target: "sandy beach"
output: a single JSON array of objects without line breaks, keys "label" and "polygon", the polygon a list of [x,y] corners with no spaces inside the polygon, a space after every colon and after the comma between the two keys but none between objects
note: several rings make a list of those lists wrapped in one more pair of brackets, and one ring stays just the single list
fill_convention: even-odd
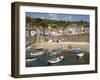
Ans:
[{"label": "sandy beach", "polygon": [[89,51],[89,43],[87,42],[62,42],[56,43],[58,42],[55,42],[51,43],[36,43],[32,45],[36,47],[36,48],[40,48],[49,49],[50,50],[59,48],[64,47],[62,48],[68,50],[68,46],[71,46],[73,50],[75,48],[81,48],[79,49]]}]

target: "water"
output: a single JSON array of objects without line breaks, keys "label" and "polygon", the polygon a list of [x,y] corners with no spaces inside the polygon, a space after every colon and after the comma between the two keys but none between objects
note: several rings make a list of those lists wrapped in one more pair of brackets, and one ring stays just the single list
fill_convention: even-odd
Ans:
[{"label": "water", "polygon": [[46,53],[37,57],[37,59],[32,61],[26,61],[26,67],[35,67],[48,66],[54,66],[67,65],[76,65],[85,64],[89,64],[89,52],[84,51],[80,51],[84,53],[84,56],[80,58],[77,56],[76,57],[76,53],[72,51],[68,51],[62,50],[60,55],[65,57],[64,58],[62,61],[61,61],[57,63],[53,64],[48,64],[48,55]]}]

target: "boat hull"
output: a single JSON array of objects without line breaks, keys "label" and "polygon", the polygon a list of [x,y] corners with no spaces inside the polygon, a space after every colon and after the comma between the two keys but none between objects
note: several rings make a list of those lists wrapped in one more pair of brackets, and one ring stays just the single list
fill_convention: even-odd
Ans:
[{"label": "boat hull", "polygon": [[57,60],[48,60],[48,64],[53,64],[61,62],[64,58],[64,56],[59,56],[61,57],[54,58]]}]

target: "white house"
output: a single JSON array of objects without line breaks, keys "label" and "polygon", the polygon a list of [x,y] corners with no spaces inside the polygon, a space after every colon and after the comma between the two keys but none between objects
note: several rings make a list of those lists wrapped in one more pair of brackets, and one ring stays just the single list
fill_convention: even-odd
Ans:
[{"label": "white house", "polygon": [[30,31],[31,35],[32,36],[34,36],[38,33],[35,31]]}]

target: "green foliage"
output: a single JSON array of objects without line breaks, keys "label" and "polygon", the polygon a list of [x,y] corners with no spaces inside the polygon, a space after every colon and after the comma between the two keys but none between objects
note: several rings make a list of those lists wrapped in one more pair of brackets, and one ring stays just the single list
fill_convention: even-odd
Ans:
[{"label": "green foliage", "polygon": [[45,28],[48,28],[46,27],[51,26],[52,28],[56,28],[60,27],[58,28],[62,27],[63,29],[68,27],[69,25],[74,24],[82,25],[87,24],[84,26],[89,27],[89,23],[87,22],[82,20],[78,21],[67,21],[59,20],[61,21],[47,19],[36,18],[32,18],[28,16],[26,18],[26,23],[31,25],[42,26]]}]

